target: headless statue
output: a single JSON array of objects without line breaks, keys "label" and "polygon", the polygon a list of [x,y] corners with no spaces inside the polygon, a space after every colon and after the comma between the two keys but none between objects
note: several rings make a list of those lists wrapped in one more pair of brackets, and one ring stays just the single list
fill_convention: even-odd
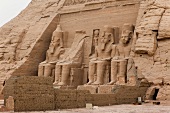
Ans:
[{"label": "headless statue", "polygon": [[83,59],[82,55],[83,57],[83,48],[84,42],[86,35],[85,31],[76,31],[75,37],[72,46],[71,44],[71,48],[66,52],[65,53],[63,57],[63,59],[56,63],[55,70],[55,82],[52,84],[57,85],[63,86],[70,85],[71,81],[71,69],[74,68],[80,68],[82,64]]}]

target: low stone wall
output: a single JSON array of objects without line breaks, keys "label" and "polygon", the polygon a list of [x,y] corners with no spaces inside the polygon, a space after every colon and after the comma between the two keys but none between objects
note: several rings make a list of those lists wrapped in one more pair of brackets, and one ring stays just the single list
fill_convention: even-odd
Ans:
[{"label": "low stone wall", "polygon": [[104,106],[112,104],[117,104],[116,97],[114,94],[92,94],[87,90],[55,90],[55,101],[56,109],[65,109],[78,108],[82,108],[86,106],[86,103],[92,103],[94,105],[100,106]]},{"label": "low stone wall", "polygon": [[91,103],[95,106],[106,106],[110,105],[127,104],[131,104],[137,102],[137,98],[140,97],[144,97],[146,92],[148,88],[147,86],[142,87],[132,86],[117,86],[115,90],[114,90],[112,94],[111,93],[109,94],[91,94],[90,91],[86,90],[55,90],[55,101],[56,109],[65,109],[85,107],[86,103]]},{"label": "low stone wall", "polygon": [[133,86],[117,86],[113,87],[112,92],[112,93],[107,94],[101,93],[91,94],[90,91],[86,90],[75,90],[61,89],[57,89],[53,88],[53,83],[52,79],[47,77],[29,76],[13,76],[6,82],[4,90],[4,95],[5,101],[10,96],[12,96],[14,100],[14,111],[45,111],[52,110],[65,109],[78,108],[82,108],[86,106],[86,103],[91,103],[95,106],[104,106],[122,104],[131,104],[137,101],[137,97],[142,97],[145,95],[146,91],[149,88],[146,86],[141,87]]},{"label": "low stone wall", "polygon": [[55,92],[55,103],[56,109],[65,109],[76,108],[80,108],[85,107],[86,103],[89,100],[87,100],[90,95],[90,92],[86,90],[60,90],[56,89]]},{"label": "low stone wall", "polygon": [[33,76],[24,76],[16,77],[18,76],[13,76],[6,82],[4,90],[4,97],[5,101],[10,96],[12,96],[14,99],[14,111],[39,111],[50,110],[54,110],[54,91],[52,83],[52,79],[50,78],[39,77]]}]

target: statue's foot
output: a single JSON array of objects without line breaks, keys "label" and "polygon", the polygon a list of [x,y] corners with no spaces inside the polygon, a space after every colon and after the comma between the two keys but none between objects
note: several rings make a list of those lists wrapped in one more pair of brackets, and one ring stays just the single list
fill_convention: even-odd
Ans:
[{"label": "statue's foot", "polygon": [[110,81],[112,82],[107,83],[107,85],[113,85],[117,82],[114,81]]},{"label": "statue's foot", "polygon": [[55,81],[53,84],[53,85],[57,85],[59,83]]},{"label": "statue's foot", "polygon": [[46,64],[47,62],[47,60],[44,61],[39,64]]},{"label": "statue's foot", "polygon": [[90,85],[94,82],[90,81],[85,85]]},{"label": "statue's foot", "polygon": [[101,85],[104,84],[98,81],[95,81],[95,82],[91,84],[96,85]]},{"label": "statue's foot", "polygon": [[118,81],[114,84],[119,85],[125,85],[127,83]]},{"label": "statue's foot", "polygon": [[62,86],[67,85],[67,84],[63,82],[60,82],[56,85],[61,85]]}]

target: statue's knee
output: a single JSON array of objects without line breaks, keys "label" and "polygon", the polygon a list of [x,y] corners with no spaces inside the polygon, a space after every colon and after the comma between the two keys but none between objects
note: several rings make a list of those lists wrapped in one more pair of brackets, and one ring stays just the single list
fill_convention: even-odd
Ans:
[{"label": "statue's knee", "polygon": [[95,65],[95,63],[91,62],[89,63],[89,67],[94,67]]}]

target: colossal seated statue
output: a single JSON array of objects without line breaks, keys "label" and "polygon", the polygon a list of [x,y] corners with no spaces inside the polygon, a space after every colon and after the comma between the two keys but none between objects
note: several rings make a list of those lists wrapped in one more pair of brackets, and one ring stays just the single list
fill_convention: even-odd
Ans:
[{"label": "colossal seated statue", "polygon": [[[100,41],[99,40],[98,45],[96,41],[98,40],[95,41],[97,45],[95,49],[95,53],[94,58],[91,59],[89,65],[89,83],[88,81],[87,85],[95,84],[93,85],[98,85],[105,84],[103,83],[108,80],[104,80],[104,78],[109,78],[109,73],[110,67],[111,58],[115,53],[115,45],[113,45],[114,41],[114,36],[113,38],[114,34],[113,36],[114,29],[112,27],[106,26],[104,28],[104,31],[101,38],[99,39]],[[104,76],[108,76],[108,77],[106,77]],[[96,78],[95,76],[96,74]]]},{"label": "colossal seated statue", "polygon": [[58,60],[59,60],[60,56],[64,51],[63,44],[63,30],[62,32],[61,28],[59,24],[54,32],[53,31],[51,42],[49,48],[46,53],[46,60],[44,62],[40,63],[38,71],[38,76],[45,76],[45,77],[53,75],[54,77],[54,74],[52,74],[55,68],[55,65]]},{"label": "colossal seated statue", "polygon": [[[82,65],[83,59],[83,53],[84,49],[83,47],[86,36],[86,35],[85,31],[76,31],[75,37],[72,44],[70,49],[64,53],[63,58],[64,59],[60,60],[56,63],[55,70],[55,80],[54,85],[58,85],[62,86],[71,85],[72,81],[74,78],[73,76],[72,78],[73,71],[75,68],[79,68],[80,69]],[[80,73],[78,74],[81,76],[84,76],[80,74],[82,73]]]},{"label": "colossal seated statue", "polygon": [[117,84],[124,84],[131,80],[132,80],[132,79],[128,79],[132,77],[129,76],[133,76],[133,79],[136,79],[137,74],[136,71],[136,70],[133,59],[130,56],[132,41],[133,32],[134,28],[133,25],[129,24],[124,24],[122,29],[122,33],[119,43],[116,47],[116,53],[114,57],[112,58],[111,65],[111,79],[110,83],[107,84],[111,85],[116,83]]}]

